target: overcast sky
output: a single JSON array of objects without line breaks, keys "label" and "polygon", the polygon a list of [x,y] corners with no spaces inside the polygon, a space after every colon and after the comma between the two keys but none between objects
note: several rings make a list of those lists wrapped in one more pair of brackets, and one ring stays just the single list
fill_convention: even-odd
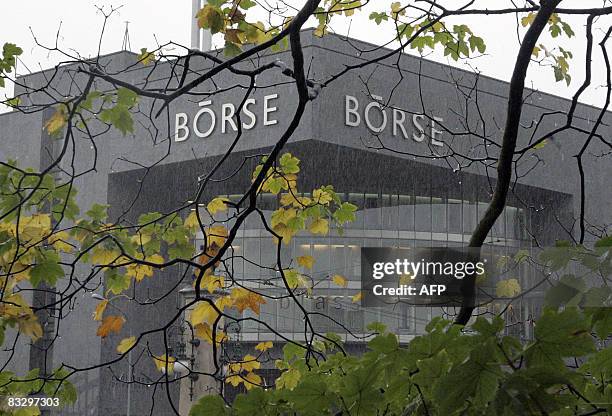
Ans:
[{"label": "overcast sky", "polygon": [[[187,45],[190,39],[191,9],[191,0],[160,1],[156,0],[54,0],[50,1],[19,1],[3,2],[3,9],[0,15],[0,44],[7,42],[16,43],[25,50],[18,65],[18,73],[23,74],[52,66],[66,58],[36,46],[32,32],[41,43],[53,47],[59,30],[58,44],[61,49],[76,51],[82,56],[96,55],[104,18],[96,5],[109,11],[111,6],[121,7],[108,21],[101,47],[103,54],[121,49],[125,30],[125,22],[129,21],[129,34],[132,50],[137,51],[143,47],[153,48],[170,40]],[[477,69],[487,75],[506,80],[510,78],[518,44],[515,17],[475,17],[470,19],[462,18],[460,22],[469,24],[476,33],[485,39],[488,47],[486,55],[465,63],[449,62],[460,67]],[[559,41],[546,36],[541,40],[551,49],[558,45],[574,52],[575,57],[571,65],[572,83],[569,88],[563,83],[555,83],[551,68],[539,68],[536,64],[530,68],[528,85],[550,93],[567,97],[571,96],[581,83],[584,75],[584,18],[568,19],[577,36],[570,40],[564,37]],[[357,14],[351,19],[340,18],[342,24],[331,25],[336,32],[376,43],[386,42],[392,33],[392,27],[378,28],[366,18],[372,10],[382,8],[391,1],[377,0],[366,10]],[[604,89],[601,85],[605,79],[605,73],[601,57],[594,59],[594,85],[584,96],[582,101],[600,106],[604,100]],[[603,1],[579,0],[566,0],[561,4],[567,7],[586,7],[590,4],[599,6]],[[507,0],[481,0],[489,7],[508,5]],[[606,28],[612,21],[608,19],[597,22],[597,28]],[[428,57],[449,64],[441,54],[432,54]],[[1,95],[12,96],[11,87],[0,91]],[[293,4],[298,5],[304,2],[295,0]],[[597,31],[595,36],[601,36],[602,31]]]}]

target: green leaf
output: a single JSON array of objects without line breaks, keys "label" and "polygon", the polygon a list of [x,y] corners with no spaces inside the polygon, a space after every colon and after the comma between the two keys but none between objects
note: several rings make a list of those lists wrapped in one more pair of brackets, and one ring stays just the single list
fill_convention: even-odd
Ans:
[{"label": "green leaf", "polygon": [[228,414],[227,409],[223,400],[220,396],[216,395],[205,395],[199,399],[195,405],[191,409],[189,415],[192,416],[222,416]]},{"label": "green leaf", "polygon": [[91,207],[86,213],[86,215],[94,221],[102,222],[106,220],[107,216],[107,208],[110,206],[95,203]]},{"label": "green leaf", "polygon": [[534,331],[535,341],[526,349],[527,366],[555,366],[559,367],[563,365],[562,358],[575,356],[580,357],[595,350],[593,340],[590,334],[590,329],[584,316],[576,308],[569,308],[559,312],[547,309],[537,322]]},{"label": "green leaf", "polygon": [[41,257],[35,266],[33,266],[30,272],[30,282],[34,287],[38,287],[40,283],[44,281],[51,286],[55,285],[58,279],[64,275],[64,269],[58,264],[60,260],[59,255],[55,252],[51,250],[42,252]]},{"label": "green leaf", "polygon": [[368,342],[368,347],[372,350],[381,353],[388,354],[396,350],[399,346],[396,334],[388,333],[386,334],[377,336]]},{"label": "green leaf", "polygon": [[126,88],[119,88],[117,91],[117,104],[122,106],[131,107],[137,103],[138,99],[138,94],[130,89]]}]

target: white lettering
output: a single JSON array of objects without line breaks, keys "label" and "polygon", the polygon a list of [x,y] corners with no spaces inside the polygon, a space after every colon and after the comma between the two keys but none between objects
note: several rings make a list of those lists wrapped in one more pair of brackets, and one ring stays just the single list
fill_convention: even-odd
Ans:
[{"label": "white lettering", "polygon": [[416,142],[421,142],[424,140],[425,136],[425,131],[421,124],[420,125],[419,120],[423,120],[424,119],[424,115],[420,114],[414,114],[413,117],[413,122],[414,126],[420,134],[413,133],[413,140],[418,141]]},{"label": "white lettering", "polygon": [[243,107],[243,111],[244,115],[250,119],[250,123],[243,123],[242,125],[245,130],[249,130],[253,128],[256,124],[256,118],[254,113],[248,109],[248,106],[252,104],[252,105],[256,104],[256,100],[251,98],[246,100],[244,105]]},{"label": "white lettering", "polygon": [[403,123],[405,122],[406,114],[404,111],[397,109],[393,109],[393,136],[397,136],[398,132],[397,134],[398,126],[401,130],[404,138],[405,139],[409,138]]},{"label": "white lettering", "polygon": [[442,147],[445,144],[441,141],[437,140],[436,139],[437,136],[441,136],[443,132],[435,128],[436,126],[436,121],[442,123],[443,123],[443,119],[439,117],[433,117],[432,121],[431,122],[431,144],[433,145]]},{"label": "white lettering", "polygon": [[[203,108],[197,112],[194,118],[193,123],[193,130],[197,137],[204,138],[208,137],[213,131],[215,127],[216,121],[216,117],[214,112],[209,108]],[[210,127],[207,131],[203,133],[200,131],[198,126],[200,118],[205,113],[209,115],[211,119]],[[199,107],[204,107],[212,104],[212,101],[208,100],[199,103]]]},{"label": "white lettering", "polygon": [[[190,132],[187,126],[188,122],[188,117],[186,113],[177,113],[175,116],[175,142],[179,142],[187,140]],[[180,132],[184,132],[181,136]]]},{"label": "white lettering", "polygon": [[221,117],[222,133],[226,133],[226,124],[229,123],[234,131],[237,131],[237,127],[235,122],[233,118],[235,114],[235,107],[232,103],[227,103],[222,105],[222,113]]},{"label": "white lettering", "polygon": [[[364,118],[367,126],[372,132],[377,133],[381,133],[385,129],[387,122],[387,117],[386,112],[381,105],[381,104],[376,101],[373,101],[366,106],[364,110]],[[372,108],[379,108],[382,118],[382,122],[380,126],[376,127],[372,124],[371,120],[369,115]],[[376,100],[382,100],[382,97],[376,96],[371,96]]]},{"label": "white lettering", "polygon": [[268,117],[269,114],[277,111],[277,107],[269,107],[269,103],[270,101],[278,98],[278,94],[272,94],[264,97],[263,121],[264,126],[273,125],[277,124],[278,120],[270,120]]},{"label": "white lettering", "polygon": [[358,112],[359,103],[357,99],[353,96],[345,95],[345,125],[355,127],[359,126],[361,122],[361,118]]}]

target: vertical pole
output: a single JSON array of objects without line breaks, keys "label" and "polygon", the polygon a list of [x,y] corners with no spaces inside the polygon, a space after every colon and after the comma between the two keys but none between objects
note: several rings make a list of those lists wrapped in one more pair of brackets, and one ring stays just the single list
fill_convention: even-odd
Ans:
[{"label": "vertical pole", "polygon": [[191,49],[201,49],[201,31],[198,26],[197,21],[195,17],[197,13],[201,8],[201,0],[192,0],[191,26]]},{"label": "vertical pole", "polygon": [[210,51],[212,48],[212,36],[210,31],[200,29],[198,25],[195,17],[197,13],[200,9],[206,5],[206,0],[192,0],[191,32],[191,48],[200,50],[205,51]]}]

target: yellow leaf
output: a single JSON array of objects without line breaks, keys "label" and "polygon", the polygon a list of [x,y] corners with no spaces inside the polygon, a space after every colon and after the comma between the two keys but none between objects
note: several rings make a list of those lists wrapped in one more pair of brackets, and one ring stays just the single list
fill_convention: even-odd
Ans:
[{"label": "yellow leaf", "polygon": [[234,373],[238,374],[242,372],[242,371],[251,372],[256,369],[260,369],[261,363],[253,356],[247,353],[241,361],[234,362],[229,364],[229,369],[230,373]]},{"label": "yellow leaf", "polygon": [[244,384],[247,390],[249,390],[255,387],[260,387],[262,384],[262,380],[260,376],[252,372],[250,372],[246,374]]},{"label": "yellow leaf", "polygon": [[358,293],[353,296],[352,297],[352,302],[355,303],[360,302],[363,296],[363,295],[362,291],[359,291]]},{"label": "yellow leaf", "polygon": [[226,198],[221,198],[217,197],[210,201],[208,205],[207,204],[207,209],[210,213],[214,215],[218,212],[225,212],[229,209],[226,203],[230,201]]},{"label": "yellow leaf", "polygon": [[312,269],[315,262],[315,258],[309,255],[304,255],[306,256],[301,256],[297,258],[297,264],[301,266],[310,269]]},{"label": "yellow leaf", "polygon": [[116,348],[119,354],[123,354],[129,350],[135,345],[136,341],[136,336],[131,336],[133,337],[125,338],[119,342],[117,348]]},{"label": "yellow leaf", "polygon": [[325,235],[328,233],[329,229],[329,225],[327,220],[322,218],[319,218],[311,223],[309,226],[309,231],[314,234],[318,234]]},{"label": "yellow leaf", "polygon": [[201,281],[200,288],[205,288],[209,293],[213,293],[215,290],[222,289],[225,285],[223,276],[217,276],[208,274],[203,277]]},{"label": "yellow leaf", "polygon": [[74,248],[68,241],[70,237],[66,231],[60,231],[51,235],[48,240],[49,242],[56,250],[65,252],[66,253],[70,253]]},{"label": "yellow leaf", "polygon": [[215,246],[219,248],[224,245],[228,236],[228,230],[223,226],[214,226],[206,229],[207,244],[209,248]]},{"label": "yellow leaf", "polygon": [[332,277],[332,282],[337,285],[343,287],[347,287],[348,283],[348,280],[344,277],[340,275],[337,274]]},{"label": "yellow leaf", "polygon": [[156,367],[159,372],[165,373],[167,366],[169,376],[173,373],[174,367],[173,363],[177,360],[173,357],[169,357],[165,354],[160,356],[153,356],[154,362]]},{"label": "yellow leaf", "polygon": [[146,258],[146,261],[156,264],[162,264],[166,261],[164,259],[161,255],[157,254],[155,254]]},{"label": "yellow leaf", "polygon": [[106,266],[112,264],[120,255],[118,251],[105,249],[100,244],[93,249],[91,258],[91,262],[95,265]]},{"label": "yellow leaf", "polygon": [[102,316],[109,302],[106,298],[98,303],[93,314],[93,320],[98,321],[102,320]]},{"label": "yellow leaf", "polygon": [[[210,344],[212,344],[213,334],[212,327],[205,323],[204,323],[194,326],[194,333],[197,338],[201,339]],[[220,330],[217,330],[215,336],[217,345],[225,340],[226,336],[224,332]]]},{"label": "yellow leaf", "polygon": [[199,228],[199,225],[196,211],[191,211],[189,215],[187,217],[184,222],[184,226],[189,229],[195,229]]},{"label": "yellow leaf", "polygon": [[141,48],[141,53],[138,57],[139,63],[140,61],[143,65],[147,65],[151,63],[155,62],[156,58],[155,54],[153,52],[149,52],[146,48]]},{"label": "yellow leaf", "polygon": [[121,316],[108,316],[104,318],[100,326],[97,331],[96,335],[100,336],[100,337],[104,338],[110,334],[111,332],[118,333],[121,331],[122,327],[126,320]]},{"label": "yellow leaf", "polygon": [[31,315],[24,318],[20,318],[18,321],[19,328],[19,332],[28,336],[34,341],[42,337],[43,333],[42,328],[35,315]]},{"label": "yellow leaf", "polygon": [[229,308],[233,307],[233,301],[230,296],[223,296],[219,298],[214,302],[217,307],[220,311],[224,311],[226,309],[224,308]]},{"label": "yellow leaf", "polygon": [[52,136],[57,135],[66,124],[68,116],[66,107],[64,105],[60,105],[56,110],[54,114],[45,122],[44,127],[48,134]]},{"label": "yellow leaf", "polygon": [[517,279],[511,278],[513,279],[508,279],[499,281],[496,286],[496,296],[504,298],[509,298],[517,296],[521,292],[521,288],[519,283]]},{"label": "yellow leaf", "polygon": [[273,343],[270,341],[265,341],[267,342],[262,342],[258,343],[255,347],[255,349],[261,351],[261,352],[265,352],[267,350],[272,348],[273,347]]},{"label": "yellow leaf", "polygon": [[330,204],[328,203],[332,201],[332,195],[328,192],[321,189],[315,189],[313,192],[313,198],[315,202],[324,205]]},{"label": "yellow leaf", "polygon": [[191,312],[190,319],[191,324],[194,326],[204,323],[211,325],[217,320],[219,314],[212,305],[205,301],[201,301],[195,306]]},{"label": "yellow leaf", "polygon": [[238,387],[243,381],[242,377],[239,375],[232,375],[228,377],[225,380],[226,383],[230,384],[235,387]]},{"label": "yellow leaf", "polygon": [[234,305],[238,310],[241,313],[249,307],[254,313],[259,314],[260,312],[260,305],[266,303],[266,300],[260,295],[256,293],[246,289],[242,288],[234,288],[230,295]]},{"label": "yellow leaf", "polygon": [[151,266],[138,264],[139,263],[132,263],[126,266],[126,275],[130,277],[134,277],[138,282],[142,281],[146,277],[153,277],[153,269]]}]

